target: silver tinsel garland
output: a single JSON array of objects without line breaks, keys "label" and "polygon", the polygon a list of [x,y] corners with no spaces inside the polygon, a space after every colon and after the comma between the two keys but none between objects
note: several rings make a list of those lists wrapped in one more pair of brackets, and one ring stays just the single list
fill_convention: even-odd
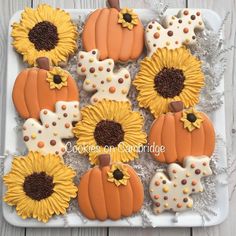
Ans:
[{"label": "silver tinsel garland", "polygon": [[[223,41],[221,37],[221,31],[226,20],[224,20],[221,27],[218,32],[214,32],[208,25],[206,20],[206,30],[197,37],[198,41],[197,45],[191,48],[193,54],[200,58],[203,62],[202,68],[205,75],[205,83],[206,85],[202,91],[200,100],[199,109],[209,114],[218,109],[222,104],[222,92],[218,92],[217,89],[223,77],[226,66],[226,54],[229,49],[223,49]],[[216,176],[223,173],[227,173],[227,169],[219,167],[218,162],[220,153],[220,149],[225,145],[221,137],[217,136],[216,141],[216,149],[211,162],[211,167],[214,175],[201,179],[205,189],[204,193],[192,195],[194,202],[193,211],[197,212],[202,216],[203,222],[209,219],[211,215],[217,214],[212,210],[212,206],[216,203],[217,198],[216,193]],[[167,164],[160,164],[151,157],[149,153],[140,153],[139,158],[129,163],[136,171],[140,177],[143,183],[145,192],[145,198],[142,210],[138,213],[142,218],[144,227],[153,225],[146,212],[152,213],[152,202],[149,195],[149,183],[151,178],[158,169],[165,169]],[[90,168],[88,158],[77,153],[71,152],[64,156],[64,163],[72,167],[77,171],[77,175],[74,183],[78,184],[82,175]],[[141,112],[145,119],[145,130],[148,134],[151,125],[154,119],[148,110],[139,108],[136,98],[137,92],[135,88],[131,86],[129,97],[132,102],[133,109]],[[133,80],[139,69],[140,61],[145,57],[144,53],[139,60],[125,65],[117,64],[117,67],[126,67],[130,72]],[[80,106],[82,107],[88,104],[91,95],[85,92],[82,88],[83,80],[79,79],[77,81],[80,91]],[[157,9],[155,12],[157,19],[161,19],[167,7],[159,1],[152,1],[152,9]],[[70,60],[66,68],[73,76],[74,78],[79,78],[76,72],[77,64],[77,59],[75,55]],[[77,200],[73,200],[69,206],[68,213],[72,212],[77,214],[85,224],[88,220],[79,212]],[[82,32],[86,15],[79,17],[76,23],[78,27],[79,35]],[[16,131],[21,133],[21,128],[24,121],[18,117]],[[80,36],[78,42],[78,51],[83,50]],[[63,218],[65,223],[65,227],[69,226],[66,214]],[[173,220],[177,223],[179,214],[173,215]],[[19,150],[19,153],[13,154],[26,154],[28,150]],[[131,220],[132,217],[125,220],[132,226]],[[76,140],[72,139],[70,142],[75,145]],[[150,19],[143,23],[148,24]]]}]

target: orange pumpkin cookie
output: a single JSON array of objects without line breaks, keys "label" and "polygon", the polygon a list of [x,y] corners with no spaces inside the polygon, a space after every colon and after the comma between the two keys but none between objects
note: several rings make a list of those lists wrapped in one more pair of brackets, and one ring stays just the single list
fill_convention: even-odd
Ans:
[{"label": "orange pumpkin cookie", "polygon": [[74,101],[78,100],[79,95],[77,86],[75,81],[70,74],[66,71],[58,67],[50,67],[48,58],[43,57],[37,59],[38,67],[31,68],[23,70],[17,77],[14,86],[12,95],[14,104],[17,111],[21,117],[25,119],[32,118],[39,119],[40,112],[42,109],[46,109],[54,111],[54,106],[57,101]]},{"label": "orange pumpkin cookie", "polygon": [[136,173],[131,166],[121,163],[117,163],[110,165],[110,157],[108,154],[98,155],[99,162],[99,166],[96,166],[88,171],[82,177],[78,189],[78,202],[80,210],[84,216],[91,220],[98,220],[103,221],[107,219],[117,220],[123,217],[128,217],[137,212],[141,209],[144,197],[143,185]]},{"label": "orange pumpkin cookie", "polygon": [[120,9],[118,0],[108,1],[111,8],[109,10],[108,8],[98,9],[91,14],[88,18],[85,24],[83,33],[82,37],[83,45],[86,51],[90,51],[93,49],[98,49],[100,52],[100,60],[103,60],[107,58],[111,58],[115,61],[125,62],[135,60],[140,56],[143,50],[144,44],[144,30],[143,26],[136,13],[134,13],[132,9],[124,8],[125,9]]},{"label": "orange pumpkin cookie", "polygon": [[[171,112],[162,115],[157,119],[153,123],[150,130],[148,141],[149,146],[152,146],[151,151],[152,154],[155,159],[161,162],[170,163],[177,162],[182,163],[184,158],[189,155],[196,156],[207,155],[205,156],[211,157],[215,147],[215,132],[212,123],[208,117],[203,112],[199,112],[192,108],[183,111],[183,103],[179,101],[170,103],[169,108]],[[159,147],[162,146],[165,148],[165,152],[157,152],[157,147]]]}]

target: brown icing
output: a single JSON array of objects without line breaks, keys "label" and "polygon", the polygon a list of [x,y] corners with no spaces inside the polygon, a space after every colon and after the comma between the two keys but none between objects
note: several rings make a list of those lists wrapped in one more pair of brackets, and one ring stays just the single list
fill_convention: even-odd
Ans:
[{"label": "brown icing", "polygon": [[131,30],[127,28],[122,27],[122,25],[118,23],[118,16],[119,12],[116,8],[105,9],[98,9],[91,14],[88,18],[85,25],[82,37],[83,45],[86,51],[90,51],[95,48],[100,51],[100,60],[103,60],[107,58],[110,58],[116,61],[124,62],[137,59],[141,54],[143,50],[144,44],[144,31],[143,26],[140,20],[138,20],[138,24]]},{"label": "brown icing", "polygon": [[120,5],[119,0],[108,0],[107,3],[110,8],[114,8],[118,10],[119,12],[120,10]]},{"label": "brown icing", "polygon": [[[78,100],[78,89],[76,83],[72,77],[68,73],[67,85],[59,89],[51,89],[47,80],[47,70],[43,69],[35,68],[30,68],[22,71],[17,77],[14,86],[12,95],[13,101],[17,111],[21,117],[25,119],[32,118],[39,119],[39,114],[40,110],[44,109],[48,109],[54,112],[54,106],[57,101],[74,101]],[[38,61],[40,66],[46,67],[46,59],[42,63],[42,58]]]},{"label": "brown icing", "polygon": [[177,162],[182,163],[184,158],[189,155],[198,156],[205,155],[211,157],[214,150],[215,144],[215,132],[212,123],[205,113],[199,112],[203,119],[202,125],[198,128],[190,132],[185,128],[182,121],[180,120],[182,116],[182,112],[176,112],[174,113],[169,113],[162,115],[157,119],[153,123],[149,134],[148,141],[149,145],[155,144],[156,145],[165,147],[165,152],[159,154],[158,156],[156,152],[151,152],[154,158],[161,162],[170,163]]},{"label": "brown icing", "polygon": [[[127,181],[127,184],[125,185],[116,186],[113,182],[108,182],[108,173],[111,169],[111,166],[107,165],[107,160],[105,161],[106,165],[101,168],[97,167],[97,166],[89,170],[81,179],[80,183],[78,187],[78,202],[80,210],[87,218],[92,220],[97,219],[103,221],[107,219],[116,220],[121,218],[130,216],[140,210],[143,202],[144,196],[143,187],[141,182],[139,178],[133,169],[128,165],[124,165],[130,177]],[[104,159],[105,155],[101,155],[99,159]],[[108,154],[106,158],[109,156]]]},{"label": "brown icing", "polygon": [[182,101],[173,101],[175,102],[170,102],[169,106],[168,107],[170,112],[178,112],[183,110],[184,109],[184,105]]},{"label": "brown icing", "polygon": [[39,68],[42,69],[49,71],[50,70],[50,66],[49,59],[46,57],[40,57],[36,59],[36,62]]}]

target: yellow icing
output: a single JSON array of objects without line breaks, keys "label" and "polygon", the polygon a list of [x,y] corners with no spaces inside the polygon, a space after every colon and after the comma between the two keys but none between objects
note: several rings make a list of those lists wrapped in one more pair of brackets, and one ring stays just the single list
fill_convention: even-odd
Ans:
[{"label": "yellow icing", "polygon": [[[60,214],[65,214],[68,207],[70,199],[76,197],[77,189],[73,182],[73,179],[76,175],[75,171],[71,168],[64,165],[60,157],[56,155],[49,155],[43,156],[37,152],[31,152],[26,156],[16,157],[13,161],[11,171],[3,177],[4,182],[7,187],[7,191],[3,199],[8,205],[12,206],[16,206],[16,210],[18,215],[24,219],[29,218],[34,218],[45,223],[51,218],[53,214],[59,215]],[[33,199],[26,195],[23,188],[23,184],[26,177],[34,173],[39,173],[44,172],[49,176],[53,177],[53,183],[55,184],[52,195],[39,201]]]},{"label": "yellow icing", "polygon": [[[66,88],[67,84],[67,80],[68,76],[69,76],[67,72],[59,67],[53,67],[53,69],[47,72],[47,79],[46,79],[49,83],[50,85],[50,89],[55,89],[55,88],[59,90],[60,89],[65,86]],[[60,84],[54,83],[54,76],[56,75],[60,76],[62,82]]]},{"label": "yellow icing", "polygon": [[[116,186],[125,185],[127,185],[127,181],[130,177],[130,176],[127,170],[123,164],[119,163],[120,164],[114,164],[111,166],[111,170],[107,172],[108,176],[108,180],[109,182],[113,182]],[[123,176],[123,178],[119,180],[115,179],[113,174],[115,170],[120,170],[122,172]]]},{"label": "yellow icing", "polygon": [[[122,27],[126,27],[130,30],[132,30],[134,26],[138,24],[138,15],[132,10],[134,9],[124,8],[119,12],[118,19],[118,23],[122,24]],[[127,22],[124,18],[125,13],[126,14],[129,14],[131,18],[131,22]]]},{"label": "yellow icing", "polygon": [[[199,102],[199,94],[201,89],[204,85],[204,75],[201,70],[201,61],[191,54],[189,50],[183,47],[176,49],[169,49],[165,48],[159,49],[150,57],[146,57],[141,63],[140,71],[138,73],[133,83],[136,87],[139,92],[137,98],[140,107],[149,108],[151,112],[156,117],[164,113],[168,113],[168,106],[170,102],[175,101],[182,101],[186,108],[193,106]],[[155,90],[154,86],[154,82],[155,76],[164,68],[173,68],[182,70],[185,77],[184,83],[184,87],[180,94],[172,98],[166,98],[162,96]]]},{"label": "yellow icing", "polygon": [[[100,154],[109,153],[111,156],[113,162],[127,162],[136,158],[138,158],[137,150],[139,146],[146,143],[146,134],[143,130],[143,126],[144,122],[143,118],[139,112],[135,112],[131,110],[131,106],[129,102],[120,102],[107,100],[103,100],[98,102],[93,105],[89,105],[81,110],[82,120],[78,122],[74,130],[74,135],[78,138],[77,143],[78,151],[85,154],[89,152],[89,159],[91,164],[98,164],[97,156]],[[98,123],[103,120],[106,120],[118,122],[121,125],[124,132],[124,141],[120,143],[117,147],[109,148],[98,146],[94,137],[94,131]]]},{"label": "yellow icing", "polygon": [[[22,13],[20,22],[12,24],[12,31],[11,35],[13,38],[13,46],[19,53],[23,55],[23,60],[28,62],[31,65],[36,65],[36,59],[40,57],[47,57],[51,60],[53,64],[58,65],[59,62],[63,62],[67,61],[68,57],[75,52],[77,47],[76,43],[77,35],[78,35],[76,25],[72,23],[71,19],[69,14],[62,10],[57,8],[55,9],[50,6],[46,4],[41,4],[35,9],[29,8],[25,8],[24,12]],[[56,26],[59,40],[55,48],[49,51],[43,50],[38,51],[33,44],[29,39],[28,35],[31,29],[38,23],[43,21],[47,21],[51,23]]]}]

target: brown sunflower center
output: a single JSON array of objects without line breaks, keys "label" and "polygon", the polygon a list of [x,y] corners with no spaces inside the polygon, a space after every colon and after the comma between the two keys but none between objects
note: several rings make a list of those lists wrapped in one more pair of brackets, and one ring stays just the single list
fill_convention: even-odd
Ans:
[{"label": "brown sunflower center", "polygon": [[62,83],[62,80],[60,75],[54,75],[53,77],[53,81],[55,84],[59,84]]},{"label": "brown sunflower center", "polygon": [[164,67],[155,77],[154,82],[154,87],[155,89],[162,97],[167,98],[172,98],[180,94],[184,87],[184,83],[185,77],[182,70],[173,68],[168,68]]},{"label": "brown sunflower center", "polygon": [[124,176],[124,174],[122,173],[123,172],[118,169],[116,169],[113,173],[113,177],[117,180],[122,180]]},{"label": "brown sunflower center", "polygon": [[24,182],[23,185],[23,189],[26,195],[30,197],[32,199],[39,201],[43,199],[47,198],[52,195],[55,184],[53,182],[53,177],[52,177],[48,175],[44,172],[39,172],[41,173],[34,173],[26,177]]},{"label": "brown sunflower center", "polygon": [[120,123],[113,121],[105,120],[101,120],[96,126],[94,133],[94,137],[98,145],[101,146],[106,147],[104,146],[111,147],[117,147],[119,143],[123,141],[124,139],[124,132]]},{"label": "brown sunflower center", "polygon": [[38,51],[43,50],[49,51],[55,48],[59,40],[57,29],[57,27],[53,24],[51,22],[45,21],[43,21],[38,23],[29,31],[28,35],[29,39],[33,44]]},{"label": "brown sunflower center", "polygon": [[124,15],[123,13],[123,18],[126,22],[131,23],[132,19],[132,17],[129,13],[125,13]]},{"label": "brown sunflower center", "polygon": [[190,114],[187,114],[187,120],[191,122],[192,123],[194,123],[197,119],[196,115],[192,113],[188,113]]}]

